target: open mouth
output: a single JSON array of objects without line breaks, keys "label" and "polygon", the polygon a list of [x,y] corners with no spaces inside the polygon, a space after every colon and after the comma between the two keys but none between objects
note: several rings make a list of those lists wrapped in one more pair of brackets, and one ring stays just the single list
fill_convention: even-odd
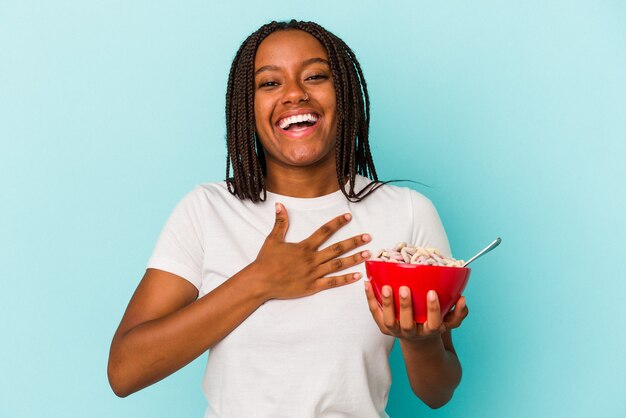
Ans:
[{"label": "open mouth", "polygon": [[279,120],[277,124],[282,130],[294,132],[304,130],[316,124],[319,119],[319,115],[312,113],[305,113],[307,114],[293,115]]}]

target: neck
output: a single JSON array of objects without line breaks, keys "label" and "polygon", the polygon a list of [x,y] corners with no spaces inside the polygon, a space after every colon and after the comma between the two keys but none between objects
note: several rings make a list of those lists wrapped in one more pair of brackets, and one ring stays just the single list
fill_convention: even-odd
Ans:
[{"label": "neck", "polygon": [[311,198],[323,196],[339,190],[339,183],[335,172],[306,170],[300,168],[290,167],[268,167],[267,175],[265,180],[267,189],[270,192],[286,196],[304,198]]}]

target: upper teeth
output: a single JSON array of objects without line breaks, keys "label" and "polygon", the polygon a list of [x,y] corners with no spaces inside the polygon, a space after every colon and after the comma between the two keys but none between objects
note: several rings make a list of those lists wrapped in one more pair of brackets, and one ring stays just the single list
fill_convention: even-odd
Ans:
[{"label": "upper teeth", "polygon": [[285,129],[292,124],[296,123],[305,122],[317,122],[318,119],[316,115],[310,114],[303,114],[299,115],[295,115],[287,117],[279,121],[279,125],[281,129]]}]

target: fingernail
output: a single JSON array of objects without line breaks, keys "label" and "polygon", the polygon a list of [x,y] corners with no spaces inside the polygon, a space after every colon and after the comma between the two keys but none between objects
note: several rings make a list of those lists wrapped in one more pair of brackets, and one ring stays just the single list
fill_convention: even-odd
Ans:
[{"label": "fingernail", "polygon": [[348,221],[350,221],[352,219],[352,215],[348,213],[344,215],[344,218]]},{"label": "fingernail", "polygon": [[363,234],[362,236],[362,240],[365,242],[369,242],[371,240],[371,236],[368,234]]},{"label": "fingernail", "polygon": [[404,286],[400,288],[399,293],[401,297],[401,298],[406,299],[409,295],[409,289],[406,287]]},{"label": "fingernail", "polygon": [[436,300],[437,296],[435,291],[434,290],[430,290],[427,295],[428,300],[432,302],[434,302]]},{"label": "fingernail", "polygon": [[281,203],[275,203],[275,208],[276,214],[279,214],[281,212],[282,208],[280,204]]},{"label": "fingernail", "polygon": [[366,250],[361,253],[362,258],[369,258],[370,256],[370,252]]},{"label": "fingernail", "polygon": [[362,277],[361,273],[357,273],[359,272],[353,274],[353,278],[354,280],[358,280]]},{"label": "fingernail", "polygon": [[390,288],[388,286],[384,286],[382,290],[382,293],[384,297],[389,297],[391,294]]}]

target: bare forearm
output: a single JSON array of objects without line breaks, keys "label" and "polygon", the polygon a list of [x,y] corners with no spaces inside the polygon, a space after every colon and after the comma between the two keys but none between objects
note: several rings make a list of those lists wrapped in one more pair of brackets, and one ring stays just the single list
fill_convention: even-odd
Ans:
[{"label": "bare forearm", "polygon": [[261,305],[265,300],[265,296],[251,285],[254,273],[248,269],[244,269],[210,293],[172,314],[139,325],[114,338],[109,364],[109,376],[113,389],[118,396],[126,396],[147,386],[177,371],[223,339]]},{"label": "bare forearm", "polygon": [[408,376],[413,392],[431,408],[437,408],[446,404],[451,398],[461,379],[461,365],[453,349],[446,347],[441,337],[436,337],[431,339],[416,343],[403,341],[400,342]]}]

